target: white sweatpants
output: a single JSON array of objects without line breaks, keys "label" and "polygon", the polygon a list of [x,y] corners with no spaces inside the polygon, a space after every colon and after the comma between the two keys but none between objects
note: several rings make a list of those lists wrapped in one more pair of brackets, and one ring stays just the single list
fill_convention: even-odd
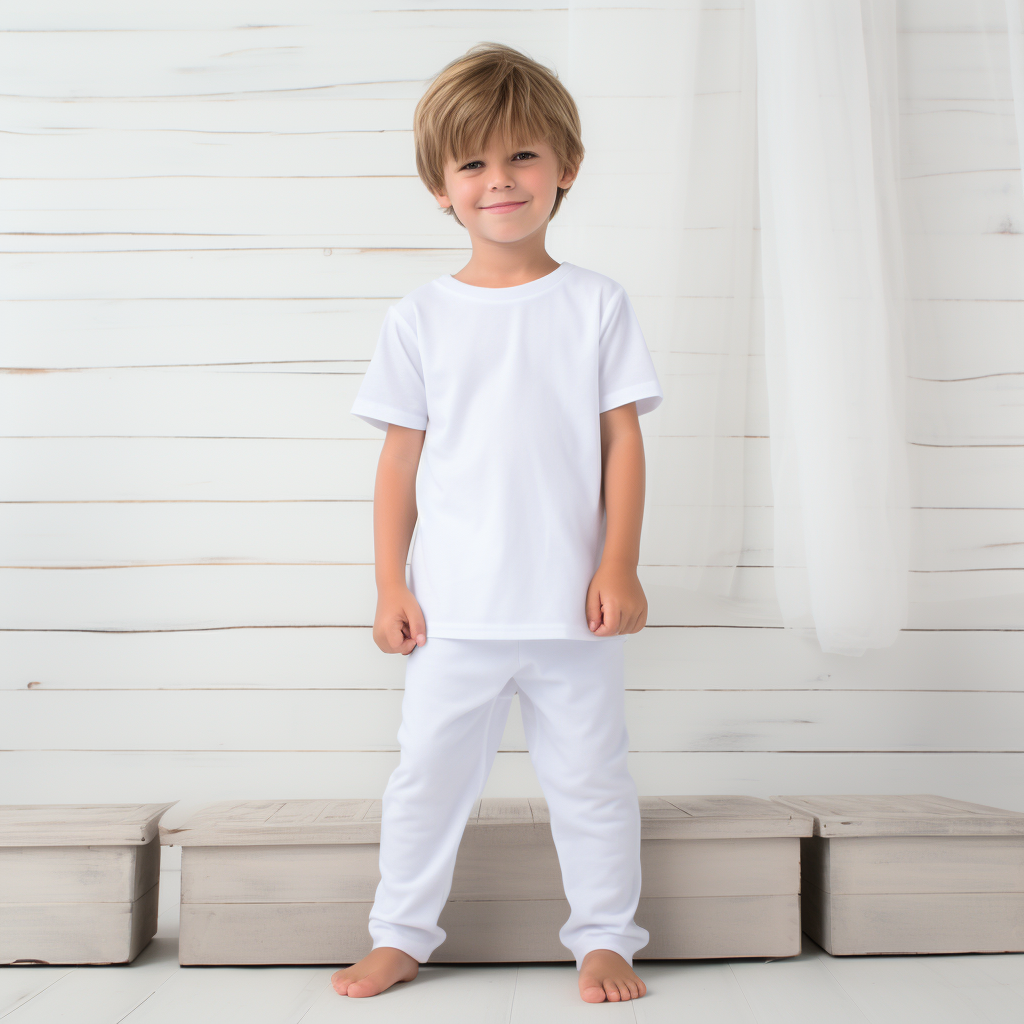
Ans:
[{"label": "white sweatpants", "polygon": [[633,921],[641,886],[639,802],[635,785],[627,767],[628,737],[624,716],[624,640],[624,635],[597,641],[561,639],[457,639],[432,637],[408,654],[399,737],[401,756],[383,795],[379,865],[381,875],[368,925],[374,946],[396,946],[423,964],[447,934],[436,922],[450,893],[456,855],[473,803],[481,796],[499,746],[514,693],[518,690],[525,733],[533,765],[549,807],[551,828],[571,913],[558,935],[580,966],[586,953],[599,947],[616,951],[632,964],[633,954],[649,942],[649,933]]}]

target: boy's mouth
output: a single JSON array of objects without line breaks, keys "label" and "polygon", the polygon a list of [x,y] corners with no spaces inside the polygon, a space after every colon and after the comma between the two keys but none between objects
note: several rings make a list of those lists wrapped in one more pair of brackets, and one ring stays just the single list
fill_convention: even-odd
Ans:
[{"label": "boy's mouth", "polygon": [[501,203],[491,206],[483,207],[484,210],[488,210],[492,212],[505,212],[519,207],[524,205],[525,201],[518,202],[511,202]]}]

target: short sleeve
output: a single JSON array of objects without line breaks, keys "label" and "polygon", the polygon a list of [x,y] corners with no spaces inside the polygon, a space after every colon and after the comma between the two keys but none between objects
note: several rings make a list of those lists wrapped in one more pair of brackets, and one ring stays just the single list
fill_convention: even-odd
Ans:
[{"label": "short sleeve", "polygon": [[427,410],[425,389],[418,344],[415,334],[392,305],[386,313],[375,350],[359,387],[351,412],[373,426],[386,431],[389,423],[421,430],[427,427]]},{"label": "short sleeve", "polygon": [[663,394],[649,350],[627,293],[621,287],[612,297],[602,314],[599,348],[599,412],[604,412],[622,405],[635,401],[638,415],[653,411],[662,403]]}]

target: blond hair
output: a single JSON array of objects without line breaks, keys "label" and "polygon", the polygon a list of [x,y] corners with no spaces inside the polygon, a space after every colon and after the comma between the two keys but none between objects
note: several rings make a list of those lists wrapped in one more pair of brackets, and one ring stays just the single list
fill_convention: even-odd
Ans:
[{"label": "blond hair", "polygon": [[[430,83],[414,111],[414,142],[417,173],[432,194],[446,193],[444,169],[447,158],[457,161],[471,153],[481,151],[495,130],[515,147],[540,138],[552,146],[559,163],[559,177],[567,169],[577,170],[584,156],[578,107],[556,73],[507,45],[487,42],[478,44],[445,66]],[[556,214],[568,190],[559,186],[549,220]],[[461,225],[452,206],[443,209]]]}]

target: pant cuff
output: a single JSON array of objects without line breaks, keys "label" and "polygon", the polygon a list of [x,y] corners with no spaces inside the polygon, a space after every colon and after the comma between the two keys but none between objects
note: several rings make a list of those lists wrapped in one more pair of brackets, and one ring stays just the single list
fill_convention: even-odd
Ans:
[{"label": "pant cuff", "polygon": [[581,969],[583,960],[588,953],[596,949],[606,949],[621,955],[632,968],[633,964],[633,956],[636,950],[632,945],[624,945],[621,941],[614,938],[610,938],[606,940],[590,939],[585,947],[581,947],[579,951],[572,951],[576,959],[577,971]]},{"label": "pant cuff", "polygon": [[385,946],[399,949],[416,959],[418,963],[423,964],[428,960],[438,943],[425,938],[412,929],[399,929],[392,927],[387,929],[375,928],[372,935],[372,949]]}]

